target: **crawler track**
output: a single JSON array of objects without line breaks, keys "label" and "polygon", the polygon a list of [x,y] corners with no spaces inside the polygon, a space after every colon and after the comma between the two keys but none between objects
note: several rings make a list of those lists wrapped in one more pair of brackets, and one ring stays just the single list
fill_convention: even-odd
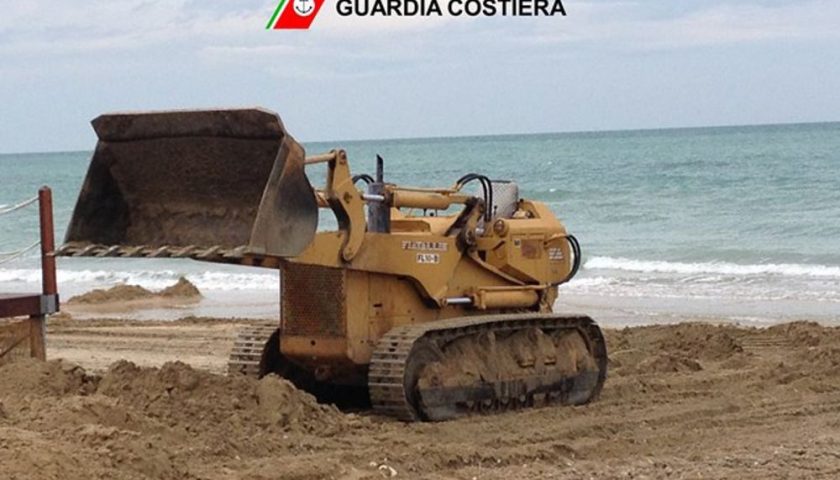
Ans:
[{"label": "crawler track", "polygon": [[[396,327],[380,340],[371,360],[368,375],[368,389],[371,405],[377,413],[405,421],[442,421],[462,416],[526,408],[551,403],[573,405],[586,403],[598,396],[606,377],[607,359],[605,343],[600,329],[588,316],[512,314],[460,318],[425,324]],[[329,385],[316,382],[307,374],[282,362],[263,366],[265,346],[277,328],[275,324],[261,324],[243,328],[237,337],[228,364],[228,373],[258,377],[270,370],[288,378],[323,401],[335,403],[347,396],[347,391],[338,396]],[[502,367],[487,364],[508,360]]]},{"label": "crawler track", "polygon": [[[575,405],[586,403],[598,395],[606,378],[607,359],[605,343],[600,328],[587,316],[512,314],[461,318],[426,324],[397,327],[381,339],[371,361],[369,372],[369,389],[372,406],[376,412],[405,421],[429,420],[438,421],[471,414],[521,408],[552,402]],[[495,350],[503,348],[514,353],[511,357],[517,359],[513,368],[491,368],[481,363],[505,356]],[[585,352],[565,352],[563,346],[583,344]],[[527,339],[532,340],[532,348],[528,351]]]},{"label": "crawler track", "polygon": [[228,360],[228,375],[237,375],[242,374],[255,377],[261,376],[260,365],[264,349],[267,342],[271,336],[277,329],[276,322],[259,324],[240,329],[234,341],[234,345]]}]

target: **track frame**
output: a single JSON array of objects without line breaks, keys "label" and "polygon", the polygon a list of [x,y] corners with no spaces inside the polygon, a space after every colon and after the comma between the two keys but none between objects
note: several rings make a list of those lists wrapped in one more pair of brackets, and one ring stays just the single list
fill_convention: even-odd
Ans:
[{"label": "track frame", "polygon": [[[607,375],[607,355],[606,344],[601,330],[591,318],[581,315],[545,314],[520,314],[515,314],[463,317],[426,324],[400,326],[390,331],[379,342],[370,363],[368,385],[373,409],[378,413],[405,421],[442,421],[482,411],[494,411],[534,406],[536,395],[546,395],[562,404],[580,405],[595,399],[601,391]],[[490,331],[511,333],[530,328],[538,328],[544,331],[577,330],[582,336],[597,366],[597,371],[574,376],[552,375],[524,376],[493,383],[481,383],[472,388],[441,388],[436,391],[425,389],[421,399],[416,390],[417,369],[423,367],[412,360],[412,356],[429,348],[427,342],[431,342],[439,348],[457,339]],[[466,402],[478,403],[477,408],[467,409],[457,407]]]}]

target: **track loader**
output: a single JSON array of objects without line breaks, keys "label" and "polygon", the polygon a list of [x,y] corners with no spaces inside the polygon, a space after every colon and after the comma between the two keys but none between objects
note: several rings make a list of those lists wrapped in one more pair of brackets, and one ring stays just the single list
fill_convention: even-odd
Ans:
[{"label": "track loader", "polygon": [[[465,415],[549,404],[583,404],[598,396],[606,377],[607,359],[605,342],[599,327],[587,316],[551,313],[558,286],[574,276],[581,260],[578,242],[543,203],[520,198],[516,184],[470,173],[441,188],[409,187],[386,182],[380,157],[374,175],[352,175],[345,150],[338,149],[309,158],[275,113],[261,109],[108,113],[91,122],[99,139],[59,255],[107,257],[174,257],[275,269],[280,271],[281,313],[277,325],[246,329],[238,340],[230,362],[231,374],[279,374],[324,400],[338,402],[360,394],[376,412],[402,420],[445,420]],[[304,170],[312,164],[326,164],[324,187],[313,188]],[[328,209],[336,218],[336,231],[317,231],[319,209]]]}]

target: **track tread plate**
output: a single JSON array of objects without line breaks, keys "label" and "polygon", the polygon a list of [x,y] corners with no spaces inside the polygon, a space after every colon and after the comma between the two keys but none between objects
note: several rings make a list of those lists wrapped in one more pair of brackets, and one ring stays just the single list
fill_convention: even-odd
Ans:
[{"label": "track tread plate", "polygon": [[277,329],[277,325],[266,323],[246,326],[240,329],[235,337],[233,347],[229,356],[228,365],[228,375],[244,375],[256,377],[260,375],[260,362],[265,344],[273,332]]},{"label": "track tread plate", "polygon": [[577,315],[547,314],[505,314],[455,318],[427,323],[396,327],[381,338],[372,356],[369,371],[369,386],[371,403],[375,412],[404,421],[418,421],[422,417],[410,403],[405,389],[404,380],[409,357],[416,342],[422,338],[432,337],[437,340],[450,341],[455,338],[484,331],[516,330],[531,326],[552,329],[571,328],[586,330],[587,337],[598,343],[592,347],[599,367],[598,377],[590,399],[598,395],[606,377],[606,346],[601,332],[597,325],[588,317]]}]

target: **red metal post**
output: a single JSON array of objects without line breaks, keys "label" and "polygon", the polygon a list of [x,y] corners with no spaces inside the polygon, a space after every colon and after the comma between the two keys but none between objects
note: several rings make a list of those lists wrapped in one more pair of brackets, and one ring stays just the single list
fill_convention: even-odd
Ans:
[{"label": "red metal post", "polygon": [[57,294],[56,266],[56,262],[54,254],[55,247],[53,213],[51,189],[45,186],[39,190],[40,227],[41,245],[42,279],[43,295],[53,295]]},{"label": "red metal post", "polygon": [[[41,247],[42,281],[42,299],[40,307],[43,313],[45,306],[45,302],[50,303],[55,302],[53,306],[49,307],[53,312],[58,306],[56,270],[53,212],[51,190],[45,186],[38,191]],[[31,357],[46,361],[46,315],[42,314],[30,317],[30,353]]]}]

